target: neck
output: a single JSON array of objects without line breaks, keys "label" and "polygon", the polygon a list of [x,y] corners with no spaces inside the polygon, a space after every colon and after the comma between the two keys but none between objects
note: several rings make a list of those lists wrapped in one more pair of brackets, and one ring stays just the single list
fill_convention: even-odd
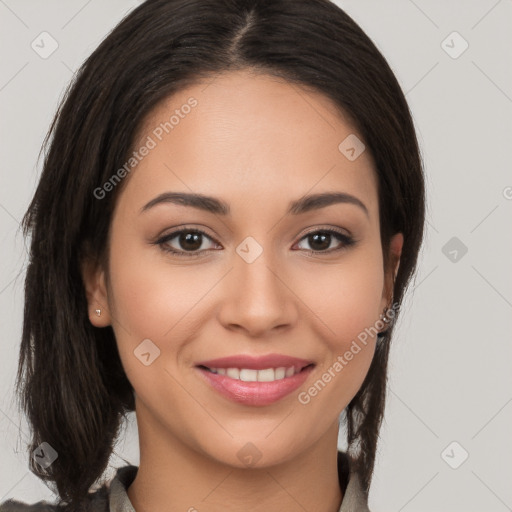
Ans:
[{"label": "neck", "polygon": [[164,512],[186,511],[191,512],[232,512],[242,510],[249,510],[257,512],[303,512],[307,510],[321,510],[327,512],[338,512],[341,505],[342,495],[338,480],[337,453],[338,423],[334,423],[327,433],[315,444],[278,464],[257,468],[239,468],[227,465],[193,449],[173,436],[167,429],[164,433],[161,426],[149,424],[137,413],[140,449],[140,463],[136,477],[128,489],[128,497],[137,512],[151,512],[157,510]]}]

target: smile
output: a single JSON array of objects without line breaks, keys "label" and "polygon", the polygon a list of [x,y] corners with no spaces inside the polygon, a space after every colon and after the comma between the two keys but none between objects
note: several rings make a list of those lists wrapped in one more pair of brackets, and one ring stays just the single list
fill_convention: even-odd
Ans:
[{"label": "smile", "polygon": [[303,385],[311,373],[315,365],[310,364],[302,368],[298,368],[294,366],[288,367],[267,368],[260,370],[244,368],[211,368],[204,366],[196,366],[201,378],[205,380],[208,385],[225,398],[238,403],[251,406],[265,406],[279,401]]},{"label": "smile", "polygon": [[246,382],[272,382],[277,380],[281,380],[287,377],[291,377],[302,370],[302,368],[298,368],[291,366],[287,368],[283,367],[275,368],[270,368],[259,370],[243,368],[242,369],[236,368],[210,368],[204,367],[208,370],[219,375],[224,375],[232,379],[239,380]]}]

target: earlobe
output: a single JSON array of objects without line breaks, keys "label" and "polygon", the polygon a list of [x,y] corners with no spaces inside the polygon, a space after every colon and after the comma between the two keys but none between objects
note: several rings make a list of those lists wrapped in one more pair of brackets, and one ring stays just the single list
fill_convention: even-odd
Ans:
[{"label": "earlobe", "polygon": [[88,305],[88,313],[89,321],[96,327],[105,327],[111,324],[111,320],[108,305],[108,295],[106,287],[104,270],[89,263],[82,264],[82,274]]}]

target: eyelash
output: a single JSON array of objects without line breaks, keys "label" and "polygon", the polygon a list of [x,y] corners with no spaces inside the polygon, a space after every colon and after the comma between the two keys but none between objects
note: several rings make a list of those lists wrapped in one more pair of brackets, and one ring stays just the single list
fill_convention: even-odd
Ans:
[{"label": "eyelash", "polygon": [[[193,252],[179,251],[168,246],[167,243],[178,235],[185,233],[192,233],[202,235],[213,241],[214,241],[208,234],[201,230],[194,228],[184,229],[175,231],[164,236],[155,241],[152,245],[158,245],[164,251],[180,257],[184,257],[193,258],[202,257],[202,254],[205,250]],[[340,247],[323,251],[304,250],[311,255],[331,254],[345,249],[355,244],[356,240],[350,236],[332,228],[327,228],[325,229],[319,229],[306,233],[299,241],[299,242],[308,237],[315,234],[327,234],[334,235],[342,244]]]}]

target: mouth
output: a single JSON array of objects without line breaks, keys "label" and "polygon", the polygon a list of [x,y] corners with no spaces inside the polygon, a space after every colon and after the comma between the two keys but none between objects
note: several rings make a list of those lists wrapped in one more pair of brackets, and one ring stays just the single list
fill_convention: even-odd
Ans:
[{"label": "mouth", "polygon": [[227,399],[241,404],[253,406],[266,406],[281,400],[303,385],[315,367],[315,363],[307,363],[287,366],[271,367],[259,369],[240,367],[217,367],[200,364],[195,367],[203,380],[215,391]]}]

